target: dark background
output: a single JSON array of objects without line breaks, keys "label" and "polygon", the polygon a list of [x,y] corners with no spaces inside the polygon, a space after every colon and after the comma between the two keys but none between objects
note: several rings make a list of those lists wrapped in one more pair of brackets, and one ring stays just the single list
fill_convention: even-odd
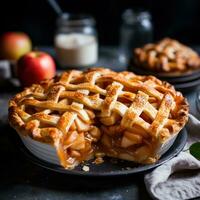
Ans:
[{"label": "dark background", "polygon": [[[97,22],[97,28],[99,35],[99,40],[101,45],[116,45],[118,44],[120,21],[120,17],[123,11],[127,8],[140,8],[148,10],[152,15],[152,20],[154,27],[154,40],[158,40],[165,36],[169,36],[190,45],[200,45],[200,0],[118,0],[57,0],[64,11],[76,13],[85,13],[92,14],[95,18]],[[57,15],[54,12],[46,0],[4,0],[0,2],[0,33],[8,31],[23,31],[29,34],[32,40],[34,45],[52,45],[54,33],[56,28],[55,23]]]}]

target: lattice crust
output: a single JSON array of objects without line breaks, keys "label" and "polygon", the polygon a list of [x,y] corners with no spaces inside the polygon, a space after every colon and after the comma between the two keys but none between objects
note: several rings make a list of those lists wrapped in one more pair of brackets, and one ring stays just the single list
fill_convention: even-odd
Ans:
[{"label": "lattice crust", "polygon": [[178,42],[178,41],[167,38],[166,38],[154,44],[148,44],[141,48],[136,48],[134,51],[134,57],[135,63],[139,66],[141,66],[154,71],[163,72],[184,72],[186,71],[195,69],[200,68],[200,59],[197,53],[190,48]]},{"label": "lattice crust", "polygon": [[160,145],[166,142],[169,138],[178,133],[185,124],[188,117],[188,105],[186,99],[170,85],[151,76],[138,76],[129,72],[125,72],[117,73],[108,69],[100,68],[96,68],[83,72],[74,70],[66,72],[54,79],[45,81],[40,84],[33,85],[15,96],[9,103],[9,120],[11,125],[21,134],[28,135],[35,140],[54,145],[56,149],[62,165],[66,168],[72,168],[81,162],[90,159],[96,154],[103,153],[110,156],[142,163],[154,163],[158,158],[157,151]]}]

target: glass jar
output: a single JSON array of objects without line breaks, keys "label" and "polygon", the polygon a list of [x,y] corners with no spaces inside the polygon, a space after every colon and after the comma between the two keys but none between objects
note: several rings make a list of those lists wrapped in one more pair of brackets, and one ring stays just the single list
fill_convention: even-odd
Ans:
[{"label": "glass jar", "polygon": [[145,11],[134,11],[130,9],[127,9],[122,15],[122,23],[120,29],[120,57],[119,57],[121,62],[127,62],[130,56],[132,56],[132,52],[134,48],[143,46],[143,45],[147,43],[152,42],[153,36],[153,29],[151,21],[151,16],[149,12]]},{"label": "glass jar", "polygon": [[98,48],[97,35],[95,27],[95,19],[88,15],[80,15],[64,14],[58,18],[57,23],[57,29],[54,40],[54,43],[57,59],[61,67],[71,67],[75,68],[88,67],[96,63],[98,58]]}]

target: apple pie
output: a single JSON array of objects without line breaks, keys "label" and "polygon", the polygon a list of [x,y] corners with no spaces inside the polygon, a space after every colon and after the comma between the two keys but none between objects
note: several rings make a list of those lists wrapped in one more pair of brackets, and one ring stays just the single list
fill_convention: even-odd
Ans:
[{"label": "apple pie", "polygon": [[194,70],[200,68],[200,57],[195,51],[188,47],[175,40],[168,38],[166,38],[154,44],[148,44],[141,48],[136,48],[134,51],[134,60],[135,64],[139,67],[142,67],[148,69],[152,71],[163,72],[186,72],[190,70]]},{"label": "apple pie", "polygon": [[84,72],[75,70],[65,72],[53,79],[44,81],[39,84],[34,84],[12,98],[9,103],[9,121],[11,125],[19,134],[30,138],[43,144],[49,144],[55,147],[61,165],[67,169],[71,169],[82,162],[96,157],[107,156],[136,162],[146,164],[156,162],[160,156],[159,151],[160,147],[181,130],[187,121],[188,117],[188,103],[181,93],[176,91],[170,84],[163,82],[152,76],[139,76],[127,71],[117,73],[108,69],[102,68],[93,68]]}]

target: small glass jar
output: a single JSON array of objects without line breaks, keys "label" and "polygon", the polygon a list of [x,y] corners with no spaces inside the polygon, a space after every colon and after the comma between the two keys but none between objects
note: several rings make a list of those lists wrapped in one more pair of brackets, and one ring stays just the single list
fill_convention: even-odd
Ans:
[{"label": "small glass jar", "polygon": [[122,23],[120,29],[120,45],[119,49],[120,53],[120,61],[125,62],[127,62],[132,53],[133,49],[137,47],[141,47],[143,45],[147,43],[152,42],[153,36],[153,29],[151,21],[151,16],[149,12],[145,11],[134,11],[131,9],[127,9],[122,15]]},{"label": "small glass jar", "polygon": [[96,63],[98,58],[98,46],[97,35],[95,27],[95,19],[88,15],[74,15],[66,13],[59,17],[57,21],[57,29],[54,40],[54,43],[57,59],[59,63],[62,68],[68,67],[69,68],[75,68],[88,67]]}]

